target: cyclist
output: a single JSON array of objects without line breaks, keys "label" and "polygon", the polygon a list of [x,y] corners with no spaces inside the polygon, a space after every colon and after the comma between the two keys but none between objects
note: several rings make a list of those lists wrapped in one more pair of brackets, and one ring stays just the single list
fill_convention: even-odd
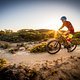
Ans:
[{"label": "cyclist", "polygon": [[67,33],[74,34],[74,28],[72,24],[70,23],[72,22],[67,21],[67,20],[66,16],[62,16],[61,19],[63,23],[63,24],[60,28],[59,30],[63,28],[63,27],[67,27],[68,29]]},{"label": "cyclist", "polygon": [[[63,25],[58,29],[60,30],[65,27],[69,28],[67,29],[69,30],[64,33],[67,34],[68,34],[68,36],[66,40],[69,41],[70,41],[73,36],[72,34],[74,34],[74,28],[70,21],[67,21],[67,20],[66,16],[62,16],[61,19],[63,23]],[[64,41],[66,45],[67,45],[65,41]]]}]

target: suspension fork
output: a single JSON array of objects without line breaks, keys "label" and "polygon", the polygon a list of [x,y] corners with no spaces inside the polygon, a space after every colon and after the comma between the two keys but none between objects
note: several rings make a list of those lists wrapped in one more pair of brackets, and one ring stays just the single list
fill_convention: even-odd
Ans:
[{"label": "suspension fork", "polygon": [[65,39],[62,35],[58,40],[60,40],[64,43],[62,44],[67,47],[68,45],[68,41],[67,43],[66,37]]}]

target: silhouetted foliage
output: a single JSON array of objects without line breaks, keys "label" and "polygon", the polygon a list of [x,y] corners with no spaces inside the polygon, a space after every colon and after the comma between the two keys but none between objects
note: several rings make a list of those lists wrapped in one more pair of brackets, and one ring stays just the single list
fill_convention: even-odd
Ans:
[{"label": "silhouetted foliage", "polygon": [[[23,29],[19,30],[17,32],[13,32],[12,30],[3,30],[5,31],[1,30],[0,33],[0,40],[2,41],[15,42],[22,42],[35,41],[46,40],[50,38],[54,38],[55,31],[54,30],[42,29],[37,30],[29,29]],[[74,34],[74,38],[80,38],[80,32]]]},{"label": "silhouetted foliage", "polygon": [[29,29],[31,30],[25,29],[21,29],[23,30],[19,30],[16,32],[11,31],[13,30],[6,30],[2,31],[1,29],[0,34],[0,40],[2,41],[15,42],[29,41],[34,41],[45,40],[43,39],[54,37],[51,35],[54,35],[53,31],[52,33],[47,33],[53,30],[39,29],[41,30],[35,30]]}]

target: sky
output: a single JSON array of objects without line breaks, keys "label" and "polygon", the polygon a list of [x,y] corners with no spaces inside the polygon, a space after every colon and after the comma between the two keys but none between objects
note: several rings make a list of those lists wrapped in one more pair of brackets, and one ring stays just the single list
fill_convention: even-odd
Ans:
[{"label": "sky", "polygon": [[[60,19],[61,16],[66,16],[68,21],[70,21],[74,27],[75,31],[80,31],[80,0],[0,0],[0,30],[9,29],[16,31],[22,29],[51,29],[58,30],[59,28],[60,26],[61,28],[62,23]],[[66,29],[65,27],[64,29]]]}]

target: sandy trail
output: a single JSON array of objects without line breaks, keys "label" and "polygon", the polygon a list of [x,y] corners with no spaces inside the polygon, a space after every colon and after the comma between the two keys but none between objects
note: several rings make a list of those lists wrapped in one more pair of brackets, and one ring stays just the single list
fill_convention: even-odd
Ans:
[{"label": "sandy trail", "polygon": [[62,49],[57,53],[52,55],[47,53],[48,52],[44,53],[37,53],[33,54],[35,53],[31,53],[24,51],[19,51],[15,53],[17,54],[12,54],[5,52],[7,51],[1,50],[0,51],[0,58],[4,58],[8,61],[9,61],[10,64],[17,64],[22,63],[28,65],[34,65],[39,63],[40,64],[44,63],[46,60],[51,61],[52,61],[62,58],[63,58],[65,61],[67,57],[72,56],[80,56],[80,46],[78,46],[76,50],[70,53],[68,53],[66,49]]}]

